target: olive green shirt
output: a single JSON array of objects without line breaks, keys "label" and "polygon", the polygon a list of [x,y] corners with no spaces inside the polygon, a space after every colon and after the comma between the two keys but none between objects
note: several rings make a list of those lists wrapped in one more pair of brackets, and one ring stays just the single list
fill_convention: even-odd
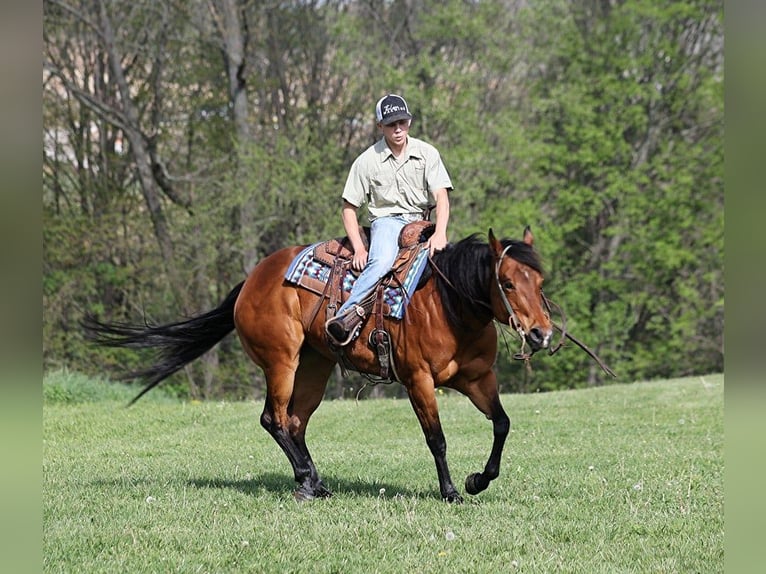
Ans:
[{"label": "olive green shirt", "polygon": [[443,188],[452,191],[452,183],[438,151],[434,146],[416,138],[408,137],[406,150],[398,162],[383,138],[360,154],[352,165],[345,186],[342,198],[358,208],[366,201],[371,220],[384,216],[403,214],[414,214],[422,212],[433,199],[433,191]]}]

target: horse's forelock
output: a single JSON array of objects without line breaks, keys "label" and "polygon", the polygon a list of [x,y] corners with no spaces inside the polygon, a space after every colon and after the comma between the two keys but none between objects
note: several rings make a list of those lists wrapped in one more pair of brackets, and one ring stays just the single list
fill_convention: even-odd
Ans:
[{"label": "horse's forelock", "polygon": [[542,261],[539,255],[532,246],[522,241],[511,239],[505,239],[501,241],[504,249],[510,245],[512,247],[505,253],[510,257],[522,264],[528,266],[537,272],[543,275],[543,270]]}]

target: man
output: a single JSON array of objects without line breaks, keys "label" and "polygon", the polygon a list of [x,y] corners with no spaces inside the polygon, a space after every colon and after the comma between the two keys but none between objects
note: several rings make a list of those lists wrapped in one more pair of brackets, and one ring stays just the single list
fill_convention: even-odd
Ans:
[{"label": "man", "polygon": [[[387,94],[376,103],[376,124],[384,136],[357,157],[351,167],[342,196],[343,201],[342,220],[353,251],[352,268],[361,272],[354,285],[348,299],[340,308],[336,316],[328,320],[325,326],[328,336],[339,346],[348,344],[365,315],[365,310],[359,305],[373,290],[379,281],[391,268],[398,253],[398,237],[401,230],[407,223],[422,219],[430,202],[435,203],[435,230],[429,241],[430,254],[447,246],[447,226],[450,210],[448,193],[452,188],[452,183],[438,151],[434,146],[408,135],[412,117],[405,99],[395,94]],[[362,240],[362,231],[357,219],[357,211],[366,201],[371,223],[371,233],[369,254]]]}]

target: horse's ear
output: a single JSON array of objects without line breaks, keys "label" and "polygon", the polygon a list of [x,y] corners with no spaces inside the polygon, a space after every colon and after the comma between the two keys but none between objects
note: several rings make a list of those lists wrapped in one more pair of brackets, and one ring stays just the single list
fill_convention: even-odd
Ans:
[{"label": "horse's ear", "polygon": [[492,249],[498,257],[502,253],[503,249],[502,244],[497,240],[491,227],[488,231],[488,236],[489,244]]},{"label": "horse's ear", "polygon": [[523,236],[523,240],[527,245],[532,246],[534,241],[534,238],[529,225],[527,225],[524,230]]}]

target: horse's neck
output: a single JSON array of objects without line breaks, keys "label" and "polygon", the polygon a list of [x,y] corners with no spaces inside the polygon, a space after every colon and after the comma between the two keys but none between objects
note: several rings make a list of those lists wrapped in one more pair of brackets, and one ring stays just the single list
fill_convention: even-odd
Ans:
[{"label": "horse's neck", "polygon": [[[467,294],[461,292],[451,281],[448,277],[436,273],[430,278],[429,283],[433,287],[430,295],[438,304],[446,321],[453,329],[458,331],[475,332],[483,330],[494,319],[488,302],[474,298]],[[441,287],[436,283],[441,280]]]}]

